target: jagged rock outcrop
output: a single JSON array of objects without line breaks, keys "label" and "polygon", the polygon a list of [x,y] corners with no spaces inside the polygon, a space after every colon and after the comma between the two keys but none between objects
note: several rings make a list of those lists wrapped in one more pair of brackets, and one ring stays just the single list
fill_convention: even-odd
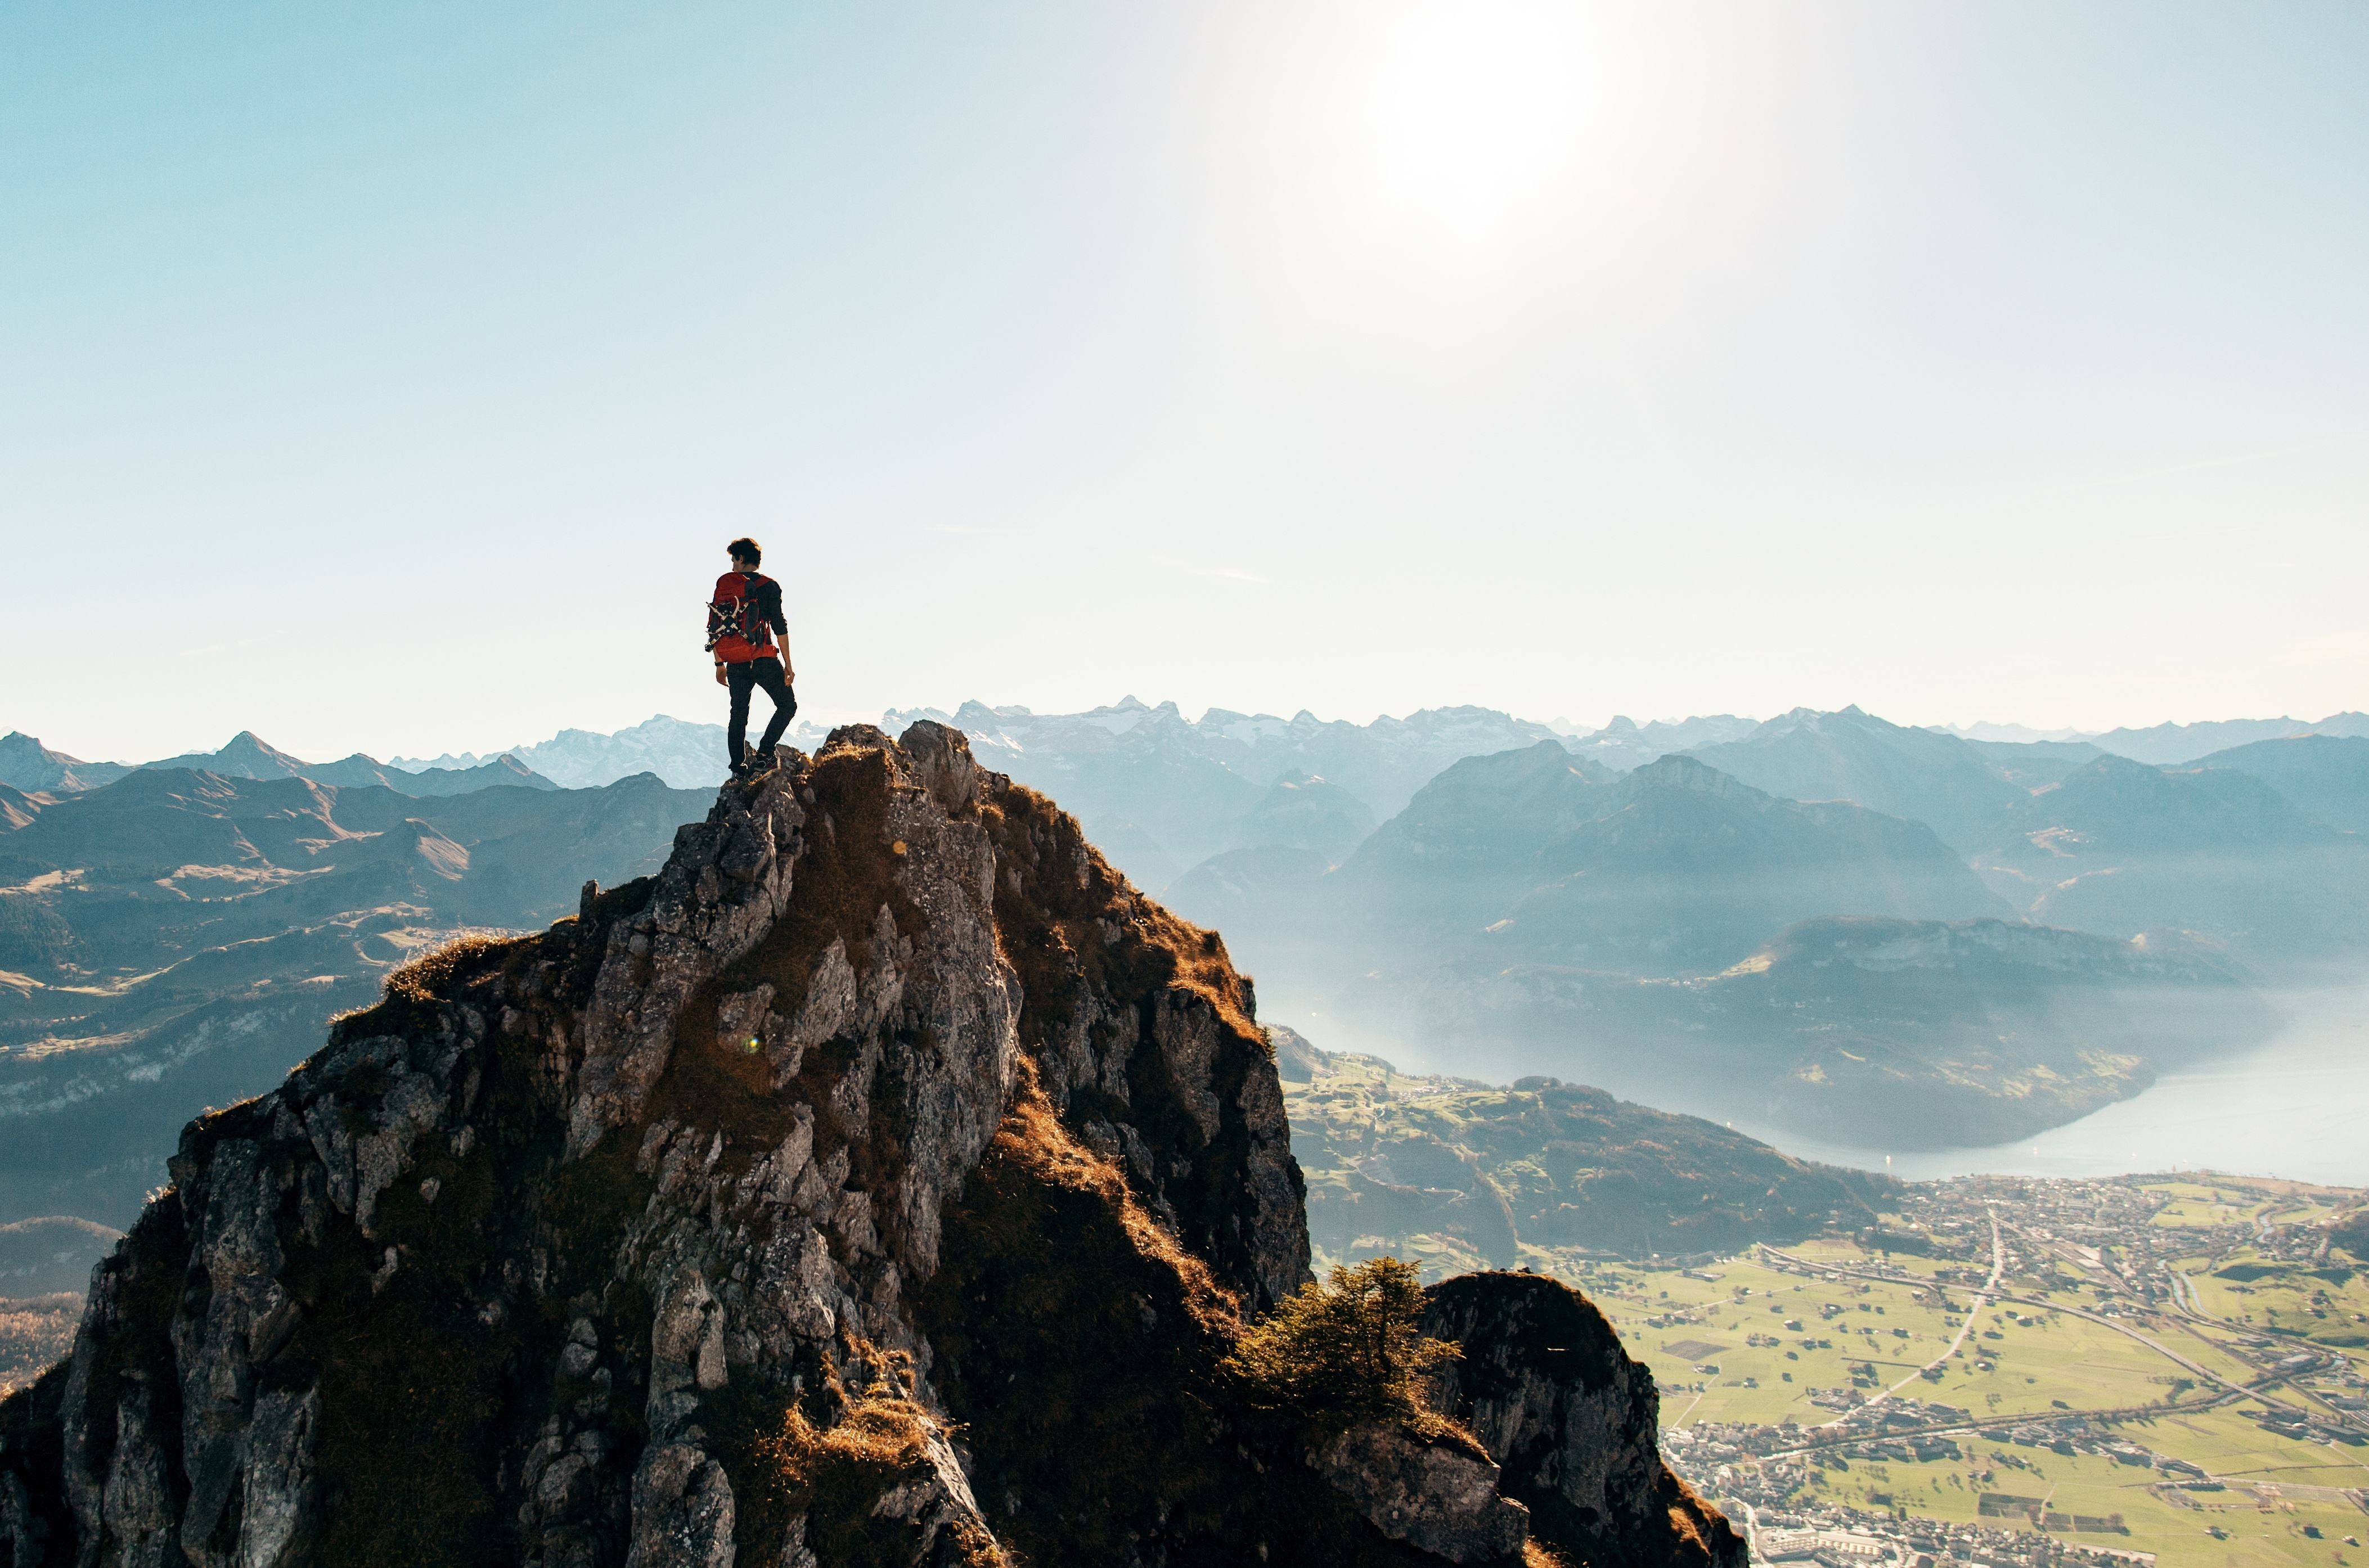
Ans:
[{"label": "jagged rock outcrop", "polygon": [[1455,1277],[1429,1290],[1424,1332],[1461,1344],[1464,1355],[1433,1371],[1433,1404],[1475,1435],[1503,1469],[1505,1491],[1531,1509],[1536,1532],[1592,1568],[1641,1568],[1685,1561],[1745,1568],[1747,1550],[1724,1518],[1668,1470],[1657,1452],[1658,1393],[1650,1370],[1626,1355],[1612,1326],[1586,1298],[1556,1279],[1527,1273],[1486,1272]]},{"label": "jagged rock outcrop", "polygon": [[[1179,923],[1118,879],[1048,801],[977,767],[957,733],[922,722],[897,741],[857,726],[754,784],[727,786],[656,878],[585,897],[579,915],[537,937],[452,947],[403,971],[275,1092],[190,1124],[161,1195],[97,1273],[72,1360],[0,1407],[0,1568],[296,1568],[296,1564],[516,1562],[547,1568],[1031,1562],[1356,1564],[1485,1560],[1526,1550],[1486,1462],[1392,1464],[1383,1451],[1319,1466],[1288,1413],[1247,1408],[1222,1367],[1241,1324],[1307,1279],[1305,1213],[1274,1063],[1218,937]],[[1491,1366],[1485,1325],[1467,1352]]]},{"label": "jagged rock outcrop", "polygon": [[1518,1552],[1528,1537],[1528,1510],[1502,1491],[1502,1471],[1466,1433],[1452,1428],[1426,1434],[1391,1424],[1365,1423],[1341,1432],[1310,1455],[1310,1464],[1383,1533],[1458,1564],[1504,1562]]}]

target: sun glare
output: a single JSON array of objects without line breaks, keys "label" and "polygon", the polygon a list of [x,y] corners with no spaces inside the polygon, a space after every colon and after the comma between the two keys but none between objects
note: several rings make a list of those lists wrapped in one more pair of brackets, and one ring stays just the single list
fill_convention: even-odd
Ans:
[{"label": "sun glare", "polygon": [[1586,43],[1573,8],[1523,4],[1379,7],[1358,13],[1361,23],[1337,48],[1322,89],[1312,100],[1322,176],[1358,243],[1385,245],[1446,271],[1494,270],[1526,237],[1554,226],[1570,202],[1569,184],[1583,172],[1591,122],[1600,119],[1606,85],[1592,77]]}]

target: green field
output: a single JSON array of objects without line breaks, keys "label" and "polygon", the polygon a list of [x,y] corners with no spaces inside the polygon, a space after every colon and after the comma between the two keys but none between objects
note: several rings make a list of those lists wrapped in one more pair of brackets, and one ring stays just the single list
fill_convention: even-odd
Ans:
[{"label": "green field", "polygon": [[[1889,1387],[1941,1354],[1956,1335],[1973,1292],[1952,1285],[1939,1295],[1889,1283],[1808,1281],[1747,1259],[1734,1259],[1697,1272],[1715,1277],[1708,1282],[1674,1270],[1584,1269],[1574,1277],[1616,1321],[1631,1351],[1667,1386],[1705,1385],[1690,1420],[1818,1423],[1832,1418],[1807,1401],[1811,1389],[1849,1385],[1854,1366],[1873,1366],[1879,1387]],[[1971,1410],[1977,1417],[2051,1411],[2058,1400],[2076,1409],[2095,1410],[2161,1403],[2185,1373],[2157,1352],[2104,1326],[2039,1308],[1996,1305],[1984,1311],[1937,1382],[1920,1378],[1903,1392]],[[2169,1323],[2148,1333],[2189,1358],[2235,1380],[2252,1375],[2208,1333]],[[1697,1371],[1705,1359],[1668,1348],[1688,1339],[1722,1345],[1716,1377]],[[1789,1251],[1848,1265],[1868,1262],[1855,1248],[1829,1243]],[[1777,1346],[1748,1345],[1746,1335],[1779,1339]],[[1609,1278],[1630,1284],[1608,1291],[1596,1281]],[[1680,1312],[1693,1322],[1661,1323]]]},{"label": "green field", "polygon": [[[1976,1497],[1986,1491],[2044,1498],[2049,1512],[2096,1517],[2122,1516],[2127,1535],[2078,1534],[2065,1539],[2122,1550],[2156,1552],[2163,1568],[2233,1564],[2245,1568],[2361,1563],[2365,1554],[2344,1540],[2369,1528],[2369,1515],[2340,1498],[2308,1495],[2259,1496],[2245,1487],[2193,1495],[2186,1506],[2152,1489],[2145,1473],[2104,1459],[1977,1443],[1959,1463],[1910,1463],[1857,1460],[1818,1473],[1819,1494],[1865,1509],[1898,1508],[1918,1515],[1971,1522],[1978,1518]],[[2217,1445],[2209,1419],[2198,1422],[2200,1449]],[[2169,1450],[2158,1429],[2143,1429],[2141,1440]],[[2320,1531],[2318,1540],[2304,1533],[2308,1526]]]},{"label": "green field", "polygon": [[[2246,1247],[2230,1254],[2217,1271],[2190,1274],[2206,1312],[2213,1316],[2299,1335],[2335,1348],[2351,1350],[2369,1346],[2369,1276],[2343,1266],[2307,1269],[2267,1263]],[[2268,1271],[2248,1278],[2256,1268]]]},{"label": "green field", "polygon": [[[2045,1498],[2053,1514],[2123,1517],[2128,1534],[2067,1536],[2087,1544],[2158,1552],[2163,1564],[2369,1564],[2369,1550],[2346,1544],[2369,1530],[2369,1512],[2341,1494],[2369,1487],[2369,1449],[2289,1437],[2256,1425],[2256,1402],[2193,1409],[2213,1392],[2160,1353],[2112,1327],[2043,1306],[2001,1301],[1982,1310],[1936,1382],[1918,1374],[1956,1338],[1974,1292],[1966,1287],[1801,1278],[1753,1255],[1686,1270],[1561,1259],[1557,1269],[1594,1297],[1665,1388],[1663,1423],[1826,1424],[1836,1413],[1810,1403],[1810,1392],[1858,1383],[1862,1398],[1909,1379],[1902,1396],[1965,1408],[1976,1418],[2157,1408],[2115,1423],[2112,1431],[2157,1453],[2201,1466],[2225,1483],[2222,1492],[2186,1493],[2160,1486],[2158,1475],[2107,1458],[1963,1437],[1958,1461],[1829,1460],[1813,1471],[1812,1494],[1838,1503],[1973,1521],[1982,1491]],[[2297,1331],[2369,1371],[2369,1350],[2341,1344],[2369,1307],[2369,1285],[2354,1273],[2339,1283],[2282,1267],[2249,1281],[2199,1276],[2199,1295],[2213,1314]],[[2159,1222],[2172,1226],[2250,1226],[2256,1214],[2312,1214],[2317,1206],[2250,1185],[2180,1187]],[[2232,1350],[2236,1331],[2162,1312],[2128,1325],[2190,1360],[2239,1382],[2260,1374]],[[2076,1288],[2068,1274],[2002,1282],[2012,1293],[2096,1311],[2096,1292]],[[1825,1267],[1864,1267],[1875,1261],[1848,1242],[1827,1240],[1782,1250]],[[1888,1260],[1927,1279],[1946,1265],[1894,1256]],[[2243,1247],[2223,1253],[2215,1267],[2251,1255]]]},{"label": "green field", "polygon": [[[2211,1173],[2080,1194],[2058,1187],[1980,1189],[1941,1201],[1911,1193],[1898,1214],[1863,1207],[1814,1241],[1719,1257],[1661,1240],[1689,1261],[1628,1261],[1537,1243],[1539,1224],[1489,1242],[1448,1164],[1420,1169],[1435,1187],[1391,1209],[1367,1191],[1332,1244],[1347,1256],[1393,1250],[1435,1278],[1485,1267],[1510,1244],[1527,1267],[1570,1279],[1598,1302],[1662,1388],[1665,1427],[1793,1424],[1806,1443],[1850,1401],[1897,1396],[1962,1409],[2000,1436],[1959,1435],[1956,1461],[1822,1459],[1798,1498],[1974,1521],[1982,1493],[2041,1499],[2066,1540],[2159,1553],[2163,1568],[2187,1564],[2369,1564],[2368,1516],[2369,1448],[2265,1426],[2267,1417],[2341,1423],[2369,1381],[2369,1269],[2322,1227],[2360,1210],[2360,1192]],[[1346,1119],[1311,1171],[1311,1212],[1356,1190],[1357,1160],[1384,1150],[1402,1182],[1419,1167],[1394,1144],[1353,1142],[1350,1132],[1422,1116],[1443,1145],[1465,1151],[1474,1122],[1440,1119],[1489,1109],[1462,1086],[1405,1079],[1379,1063],[1343,1057],[1294,1102],[1295,1121]],[[2146,1463],[2008,1436],[2014,1425],[2077,1415],[2159,1457],[2201,1467],[2220,1489],[2189,1490]],[[1991,1261],[1988,1215],[2001,1223],[2009,1269],[1994,1298],[1971,1313]],[[2193,1305],[2141,1300],[2130,1282],[2165,1288],[2167,1268],[2185,1279]],[[2280,1362],[2305,1351],[2342,1360],[2291,1369],[2260,1395],[2227,1392],[2281,1373]],[[1505,1190],[1524,1193],[1521,1164],[1497,1162]],[[2123,1532],[2080,1527],[2119,1514]],[[1720,1186],[1706,1175],[1680,1193]],[[1867,1280],[1839,1270],[1906,1276]],[[1863,1245],[1906,1244],[1872,1256]]]}]

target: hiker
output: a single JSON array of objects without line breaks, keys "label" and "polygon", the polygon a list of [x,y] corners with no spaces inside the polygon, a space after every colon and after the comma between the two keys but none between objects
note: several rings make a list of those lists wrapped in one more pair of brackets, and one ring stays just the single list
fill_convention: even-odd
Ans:
[{"label": "hiker", "polygon": [[[733,570],[718,578],[708,615],[707,648],[714,657],[716,681],[730,690],[730,714],[727,744],[735,777],[762,772],[772,764],[774,748],[797,710],[785,647],[786,631],[779,583],[758,573],[762,549],[753,539],[740,538],[727,546]],[[762,687],[775,707],[755,752],[747,750],[746,733],[752,687]]]}]

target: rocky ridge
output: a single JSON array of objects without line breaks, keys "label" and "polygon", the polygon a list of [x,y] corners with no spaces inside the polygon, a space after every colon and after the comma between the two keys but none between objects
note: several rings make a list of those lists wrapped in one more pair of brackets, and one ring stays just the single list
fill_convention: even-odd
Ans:
[{"label": "rocky ridge", "polygon": [[[1442,1393],[1480,1438],[1364,1429],[1320,1444],[1290,1415],[1246,1406],[1220,1365],[1242,1324],[1308,1278],[1307,1224],[1275,1065],[1220,941],[1138,895],[1047,801],[976,766],[958,733],[925,722],[898,740],[855,726],[753,785],[728,785],[657,876],[602,892],[542,937],[458,944],[405,970],[276,1091],[190,1124],[162,1193],[97,1273],[70,1360],[0,1406],[0,1568],[509,1562],[543,1565],[1109,1562],[1743,1562],[1741,1543],[1660,1464],[1651,1381],[1573,1292],[1532,1276],[1471,1276],[1436,1297],[1471,1371]],[[1548,1349],[1523,1325],[1559,1311]]]}]

